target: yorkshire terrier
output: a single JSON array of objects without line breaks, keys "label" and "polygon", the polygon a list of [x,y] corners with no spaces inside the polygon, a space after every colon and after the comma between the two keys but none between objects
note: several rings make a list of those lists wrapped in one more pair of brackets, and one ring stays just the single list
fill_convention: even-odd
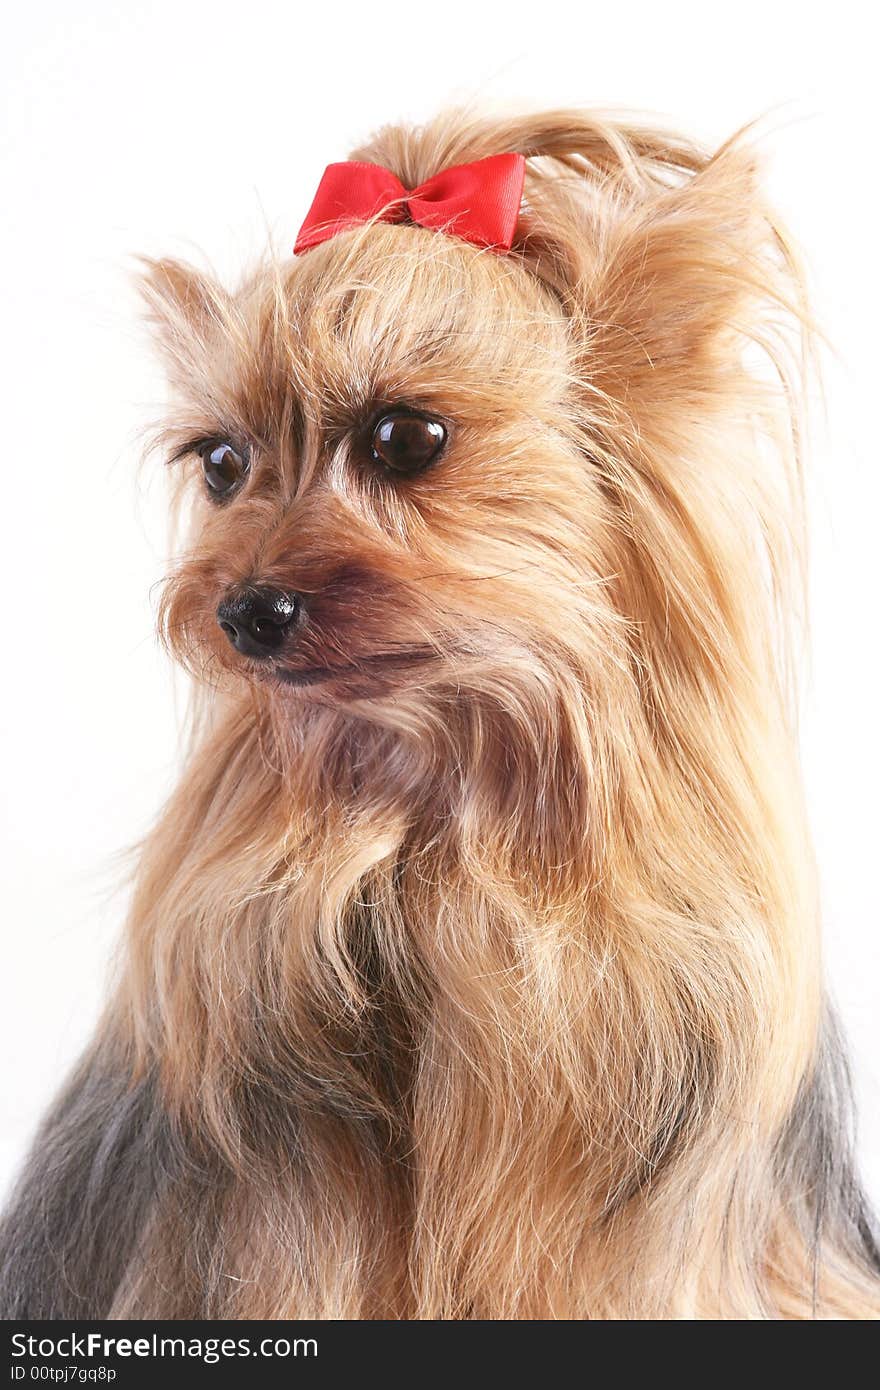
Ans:
[{"label": "yorkshire terrier", "polygon": [[422,129],[391,127],[325,177],[291,260],[271,260],[233,294],[187,265],[151,262],[144,284],[176,403],[161,442],[178,473],[193,529],[162,600],[162,631],[203,692],[190,762],[142,857],[114,995],[92,1044],[42,1128],[1,1230],[0,1308],[6,1317],[477,1319],[866,1318],[880,1313],[880,1257],[851,1159],[846,1068],[822,994],[815,880],[798,767],[792,696],[803,576],[799,387],[807,313],[796,255],[761,193],[754,160],[742,138],[708,156],[684,138],[576,111],[498,119],[449,113]]}]

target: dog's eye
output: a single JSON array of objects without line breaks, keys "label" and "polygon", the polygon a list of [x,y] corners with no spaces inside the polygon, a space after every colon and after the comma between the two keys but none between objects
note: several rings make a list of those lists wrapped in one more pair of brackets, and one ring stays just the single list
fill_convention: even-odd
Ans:
[{"label": "dog's eye", "polygon": [[402,473],[415,473],[424,468],[436,458],[446,442],[447,433],[445,428],[440,422],[410,411],[398,410],[383,415],[374,426],[371,442],[373,457],[394,471]]},{"label": "dog's eye", "polygon": [[215,441],[205,441],[198,451],[202,460],[204,478],[210,493],[217,498],[227,496],[239,486],[247,474],[249,466],[249,450],[240,451],[227,441]]}]

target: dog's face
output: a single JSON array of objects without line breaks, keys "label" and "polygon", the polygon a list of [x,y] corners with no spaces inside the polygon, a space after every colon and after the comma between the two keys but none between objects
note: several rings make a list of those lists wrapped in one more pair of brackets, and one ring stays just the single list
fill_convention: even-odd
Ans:
[{"label": "dog's face", "polygon": [[570,391],[568,322],[550,294],[517,262],[417,228],[377,226],[336,238],[287,267],[260,274],[234,298],[184,269],[163,262],[151,272],[181,403],[169,450],[186,474],[197,512],[191,548],[168,587],[163,618],[177,653],[210,675],[242,679],[274,697],[397,713],[441,699],[491,698],[513,707],[577,666],[587,644],[607,641],[601,582],[608,565],[601,493],[586,464],[580,438],[583,426]]}]

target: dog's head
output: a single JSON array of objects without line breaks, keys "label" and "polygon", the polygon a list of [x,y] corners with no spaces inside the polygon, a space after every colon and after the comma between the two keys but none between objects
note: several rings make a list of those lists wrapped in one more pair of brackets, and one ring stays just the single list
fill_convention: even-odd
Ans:
[{"label": "dog's head", "polygon": [[156,266],[153,283],[170,291],[192,321],[182,349],[202,358],[181,383],[194,394],[175,456],[193,475],[200,516],[193,553],[174,579],[168,612],[169,630],[232,672],[310,700],[371,700],[417,686],[423,690],[503,680],[506,666],[545,660],[570,623],[582,623],[590,585],[606,568],[596,520],[603,507],[574,438],[567,324],[558,304],[518,264],[445,236],[412,227],[378,226],[334,240],[288,267],[260,275],[235,298],[172,266]]},{"label": "dog's head", "polygon": [[416,733],[467,716],[472,742],[505,715],[525,740],[564,707],[566,730],[604,771],[693,699],[767,658],[767,577],[785,570],[791,512],[788,469],[754,447],[754,431],[766,425],[767,375],[749,365],[749,346],[757,343],[785,368],[777,322],[791,282],[784,246],[757,196],[750,158],[731,147],[711,160],[669,137],[569,113],[507,122],[448,117],[421,131],[389,130],[357,156],[385,164],[409,187],[455,162],[516,150],[528,158],[524,202],[512,251],[504,255],[419,226],[375,223],[336,236],[292,261],[263,268],[233,295],[195,270],[167,261],[151,266],[147,284],[179,405],[166,438],[169,456],[188,474],[195,515],[191,545],[166,590],[165,625],[174,649],[208,674],[249,683],[290,721],[315,702]]}]

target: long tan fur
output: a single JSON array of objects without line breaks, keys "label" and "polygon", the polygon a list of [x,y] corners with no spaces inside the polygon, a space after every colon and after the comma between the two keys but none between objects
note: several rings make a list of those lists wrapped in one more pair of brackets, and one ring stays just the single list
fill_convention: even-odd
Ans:
[{"label": "long tan fur", "polygon": [[[670,135],[573,111],[499,120],[451,112],[424,129],[388,128],[357,153],[414,185],[449,165],[511,150],[528,157],[524,206],[513,251],[506,257],[415,226],[372,224],[256,274],[235,294],[176,262],[152,265],[147,288],[176,398],[163,443],[174,456],[206,434],[248,440],[255,458],[246,490],[226,507],[210,506],[182,462],[193,537],[167,587],[162,617],[168,640],[207,690],[200,733],[183,779],[144,852],[116,993],[89,1066],[148,1094],[166,1143],[114,1279],[86,1305],[115,1316],[485,1318],[874,1317],[880,1305],[866,1222],[829,1111],[815,883],[798,770],[791,680],[801,602],[803,538],[797,408],[805,296],[787,238],[763,200],[745,139],[710,156]],[[214,614],[223,592],[246,581],[303,593],[309,610],[302,660],[346,669],[335,681],[296,689],[265,680],[228,646]],[[412,404],[452,422],[448,452],[424,477],[388,480],[362,461],[357,441],[377,402]]]}]

